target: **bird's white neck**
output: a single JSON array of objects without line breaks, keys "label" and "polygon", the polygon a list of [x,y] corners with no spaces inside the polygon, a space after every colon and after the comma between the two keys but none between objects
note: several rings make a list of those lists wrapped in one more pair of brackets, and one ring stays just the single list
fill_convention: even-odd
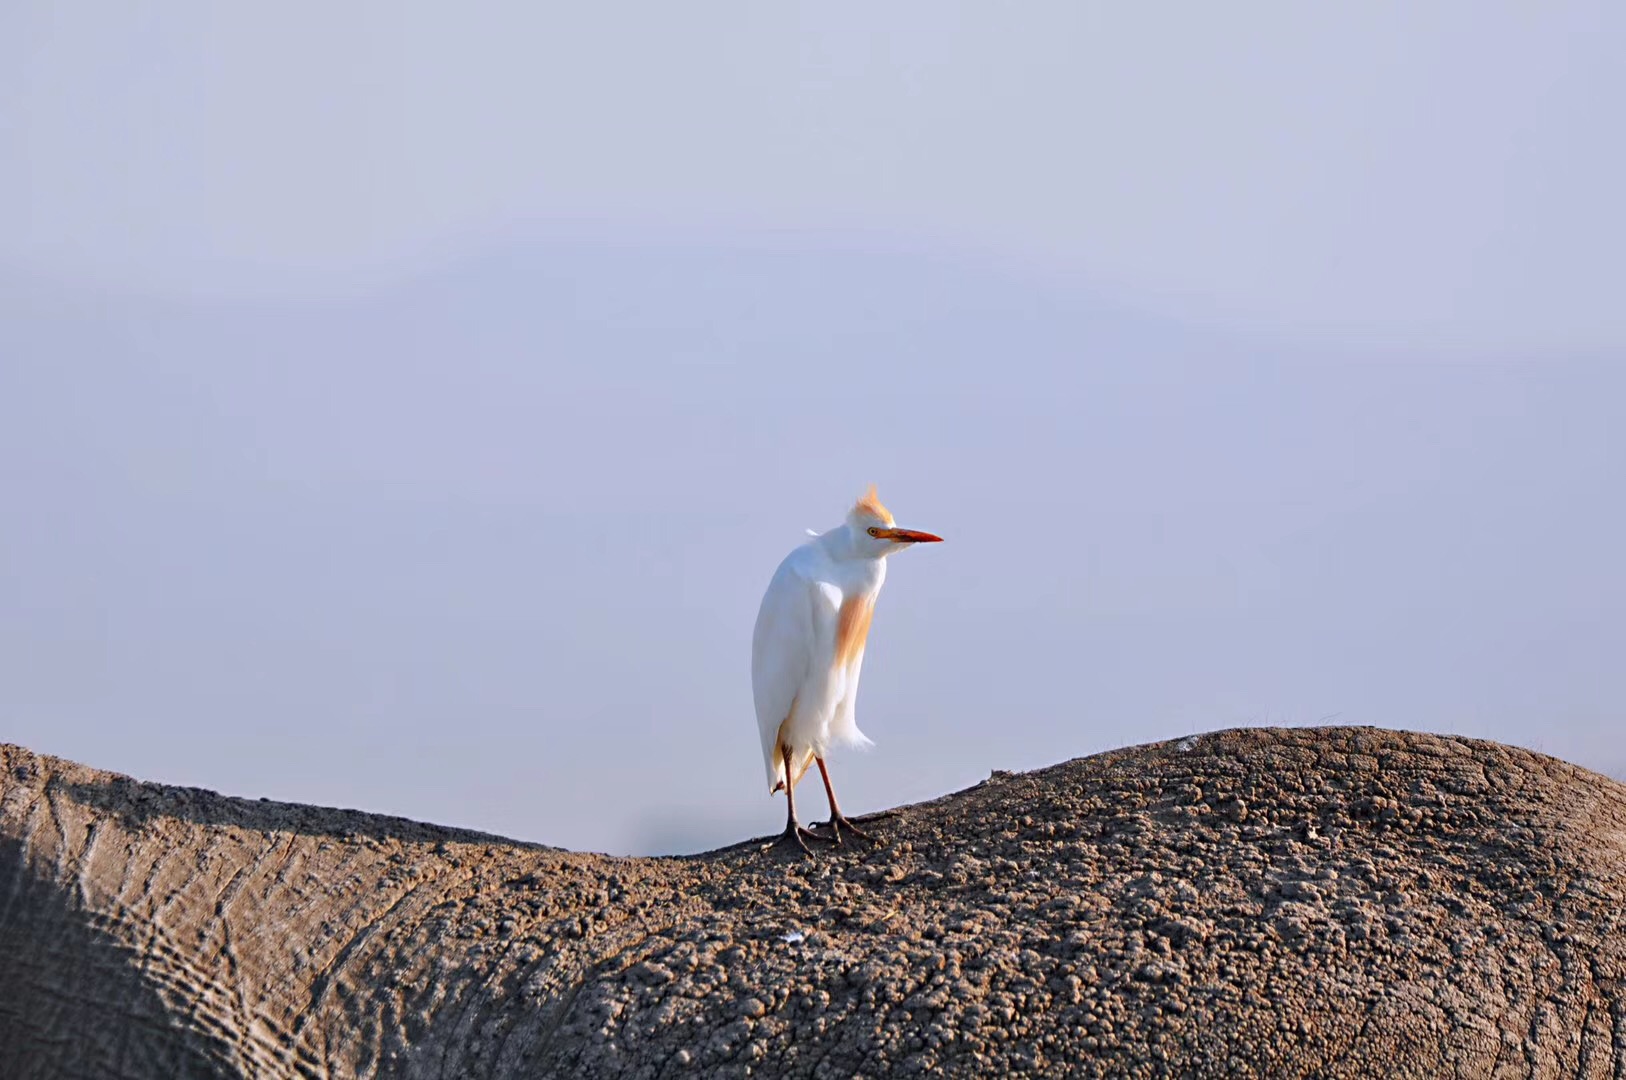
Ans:
[{"label": "bird's white neck", "polygon": [[879,562],[883,560],[885,552],[875,550],[860,539],[868,540],[849,523],[845,523],[820,535],[818,539],[832,559],[838,561],[874,561]]}]

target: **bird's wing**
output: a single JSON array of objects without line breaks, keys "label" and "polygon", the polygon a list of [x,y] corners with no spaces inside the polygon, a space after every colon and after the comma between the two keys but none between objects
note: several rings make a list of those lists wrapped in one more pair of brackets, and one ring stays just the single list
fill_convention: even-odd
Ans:
[{"label": "bird's wing", "polygon": [[756,711],[770,787],[780,778],[784,763],[776,760],[775,749],[779,727],[789,714],[798,693],[812,669],[815,649],[815,625],[813,595],[817,585],[801,575],[788,559],[774,575],[763,598],[755,626],[752,653],[752,681]]}]

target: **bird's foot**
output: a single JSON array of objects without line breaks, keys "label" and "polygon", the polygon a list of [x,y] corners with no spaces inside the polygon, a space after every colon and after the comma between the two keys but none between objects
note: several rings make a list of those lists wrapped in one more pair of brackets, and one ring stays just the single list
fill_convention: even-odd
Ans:
[{"label": "bird's foot", "polygon": [[783,833],[773,841],[765,846],[764,850],[776,848],[799,848],[802,854],[809,856],[814,854],[805,841],[809,838],[821,841],[829,841],[833,838],[821,836],[795,823],[787,824]]},{"label": "bird's foot", "polygon": [[873,845],[879,843],[871,835],[863,831],[844,815],[834,814],[829,822],[823,824],[829,831],[829,836],[819,834],[821,839],[826,839],[836,844],[844,844],[843,831],[850,833],[857,838]]}]

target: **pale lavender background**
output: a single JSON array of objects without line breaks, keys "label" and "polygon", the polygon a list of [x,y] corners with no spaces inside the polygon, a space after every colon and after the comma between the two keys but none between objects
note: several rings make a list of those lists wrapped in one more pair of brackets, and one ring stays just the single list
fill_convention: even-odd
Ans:
[{"label": "pale lavender background", "polygon": [[0,17],[0,739],[154,779],[429,818],[568,846],[635,852],[690,850],[777,828],[783,804],[766,796],[748,686],[749,632],[760,588],[805,527],[827,528],[871,479],[902,520],[950,539],[897,560],[873,632],[859,719],[878,747],[832,762],[852,811],[877,808],[1125,743],[1244,723],[1367,723],[1481,734],[1626,774],[1620,727],[1626,695],[1626,435],[1626,155],[1619,134],[1626,10],[1611,4],[1133,8],[1123,5],[595,6],[591,12],[436,5],[121,6],[12,2]]}]

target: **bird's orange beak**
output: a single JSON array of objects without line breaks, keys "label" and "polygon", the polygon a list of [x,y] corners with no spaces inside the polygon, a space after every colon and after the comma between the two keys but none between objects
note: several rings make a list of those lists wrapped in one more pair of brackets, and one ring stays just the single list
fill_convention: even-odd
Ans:
[{"label": "bird's orange beak", "polygon": [[879,538],[891,540],[895,542],[918,543],[928,543],[943,542],[941,537],[931,533],[910,529],[888,527],[878,529],[875,534]]}]

